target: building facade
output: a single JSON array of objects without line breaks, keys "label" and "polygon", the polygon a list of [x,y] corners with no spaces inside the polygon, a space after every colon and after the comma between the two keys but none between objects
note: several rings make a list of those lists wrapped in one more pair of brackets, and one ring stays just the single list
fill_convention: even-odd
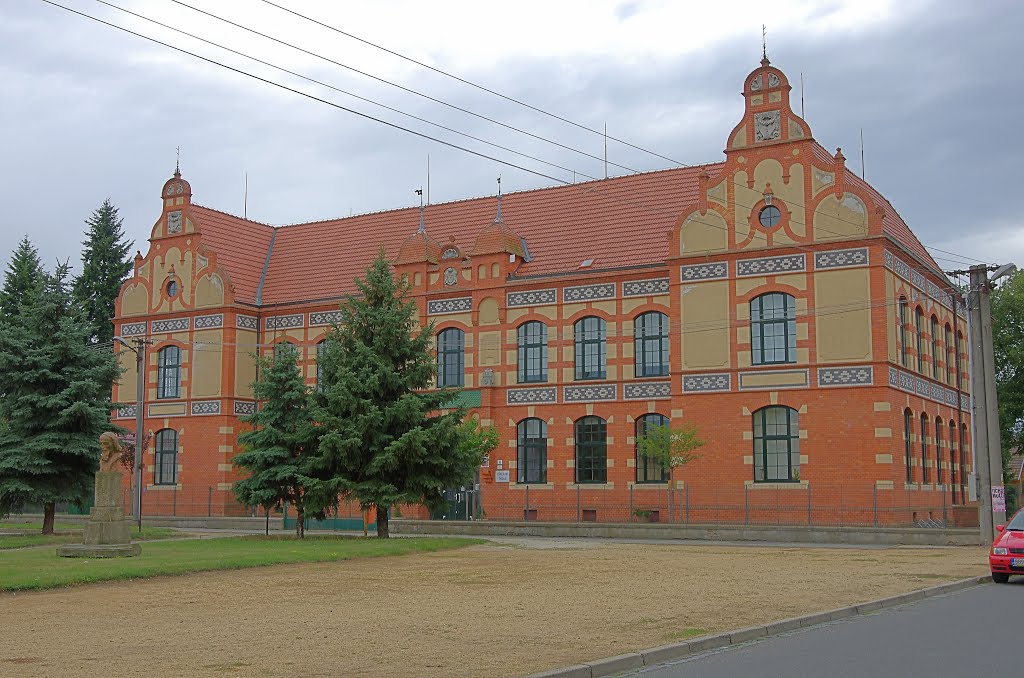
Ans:
[{"label": "building facade", "polygon": [[[317,352],[344,298],[382,245],[400,275],[407,275],[424,324],[435,323],[439,384],[463,387],[462,402],[503,438],[481,469],[479,500],[486,518],[557,520],[904,524],[943,520],[964,503],[971,465],[966,317],[941,270],[887,200],[814,139],[808,124],[791,110],[788,78],[765,59],[743,82],[743,116],[726,138],[725,161],[550,188],[276,228],[194,204],[190,184],[177,173],[162,187],[162,214],[117,303],[116,334],[149,339],[146,379],[145,511],[237,514],[231,487],[240,474],[232,465],[241,416],[253,412],[254,354],[285,340],[297,346],[309,385],[317,381]],[[706,443],[696,459],[670,473],[637,454],[636,441],[649,425],[693,423]],[[115,401],[134,402],[135,356],[120,354],[126,374],[114,390]],[[115,422],[130,428],[134,407],[118,410]]]}]

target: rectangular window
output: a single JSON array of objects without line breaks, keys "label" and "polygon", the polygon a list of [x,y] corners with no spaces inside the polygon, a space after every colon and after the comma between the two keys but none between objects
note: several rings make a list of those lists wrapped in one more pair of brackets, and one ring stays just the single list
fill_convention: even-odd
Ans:
[{"label": "rectangular window", "polygon": [[518,445],[517,482],[521,484],[538,483],[546,483],[547,424],[539,419],[531,418],[521,422],[517,425]]},{"label": "rectangular window", "polygon": [[575,378],[579,380],[606,379],[606,325],[603,319],[596,317],[587,317],[575,322]]},{"label": "rectangular window", "polygon": [[796,361],[796,342],[795,299],[791,295],[780,293],[768,293],[755,298],[750,303],[751,325],[752,362],[754,365],[792,363]]},{"label": "rectangular window", "polygon": [[180,384],[181,350],[176,346],[166,346],[158,352],[157,399],[172,399],[180,397]]},{"label": "rectangular window", "polygon": [[437,351],[437,387],[462,387],[464,383],[464,332],[457,328],[448,328],[439,333]]},{"label": "rectangular window", "polygon": [[588,416],[578,421],[575,426],[576,440],[576,482],[580,484],[593,483],[605,483],[607,479],[607,445],[606,422],[598,417]]},{"label": "rectangular window", "polygon": [[797,410],[782,406],[769,406],[753,413],[754,459],[754,482],[794,482],[800,479],[799,427]]},{"label": "rectangular window", "polygon": [[178,435],[176,431],[169,429],[164,429],[157,433],[155,441],[155,474],[154,481],[156,485],[172,485],[176,484],[177,465],[176,461],[178,444]]},{"label": "rectangular window", "polygon": [[530,321],[518,327],[518,383],[542,383],[547,381],[548,357],[547,332],[547,325],[538,321]]},{"label": "rectangular window", "polygon": [[643,377],[667,376],[669,372],[668,316],[659,312],[648,312],[637,317],[634,324],[635,332],[635,376]]}]

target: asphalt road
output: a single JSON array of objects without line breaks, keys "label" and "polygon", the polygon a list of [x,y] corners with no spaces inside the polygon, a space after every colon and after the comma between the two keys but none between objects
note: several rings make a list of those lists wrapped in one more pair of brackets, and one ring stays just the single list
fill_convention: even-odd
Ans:
[{"label": "asphalt road", "polygon": [[852,677],[967,676],[1024,675],[1024,661],[1019,650],[1024,646],[1024,577],[1013,577],[1008,585],[986,584],[944,596],[717,651],[627,674],[641,678],[731,678],[739,676],[791,678],[821,676],[832,678]]}]

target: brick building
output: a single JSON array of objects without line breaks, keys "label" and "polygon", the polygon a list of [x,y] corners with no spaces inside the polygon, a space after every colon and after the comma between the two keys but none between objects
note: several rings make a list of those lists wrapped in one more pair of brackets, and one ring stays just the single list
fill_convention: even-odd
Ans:
[{"label": "brick building", "polygon": [[[939,267],[886,199],[847,168],[841,151],[828,153],[791,107],[789,80],[766,60],[743,80],[744,111],[726,139],[725,161],[563,186],[275,228],[192,203],[192,187],[177,173],[162,187],[162,213],[118,300],[116,334],[151,339],[146,371],[145,510],[222,514],[240,511],[231,495],[239,416],[253,411],[254,352],[287,340],[299,347],[307,380],[315,385],[317,349],[344,298],[382,244],[398,273],[408,275],[423,323],[436,323],[439,381],[464,387],[463,400],[480,419],[497,427],[504,441],[479,472],[484,516],[548,520],[667,520],[772,522],[901,523],[937,520],[965,500],[966,475],[971,468],[966,319]],[[635,441],[647,424],[694,422],[707,442],[698,459],[671,474],[637,455]],[[135,401],[134,356],[122,354],[125,376],[113,393],[117,401]],[[118,411],[116,422],[130,428],[133,407]]]}]

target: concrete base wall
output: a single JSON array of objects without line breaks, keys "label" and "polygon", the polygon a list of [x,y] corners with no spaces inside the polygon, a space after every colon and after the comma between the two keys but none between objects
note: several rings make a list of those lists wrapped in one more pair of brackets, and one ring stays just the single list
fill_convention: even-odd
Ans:
[{"label": "concrete base wall", "polygon": [[[143,526],[203,529],[214,529],[256,531],[263,531],[266,525],[266,519],[262,517],[190,517],[186,516],[168,517],[150,517],[143,515]],[[7,519],[12,522],[42,522],[43,514],[13,514]],[[72,515],[57,515],[56,522],[86,524],[90,516]],[[271,530],[284,530],[283,518],[271,516],[269,523]],[[133,530],[136,522],[128,517]]]},{"label": "concrete base wall", "polygon": [[488,536],[589,537],[646,539],[679,539],[725,541],[759,541],[819,544],[964,546],[977,546],[981,542],[977,530],[953,529],[877,528],[751,527],[728,525],[624,524],[601,523],[593,524],[576,524],[529,522],[459,521],[436,521],[392,519],[390,529],[393,534],[428,534]]}]

